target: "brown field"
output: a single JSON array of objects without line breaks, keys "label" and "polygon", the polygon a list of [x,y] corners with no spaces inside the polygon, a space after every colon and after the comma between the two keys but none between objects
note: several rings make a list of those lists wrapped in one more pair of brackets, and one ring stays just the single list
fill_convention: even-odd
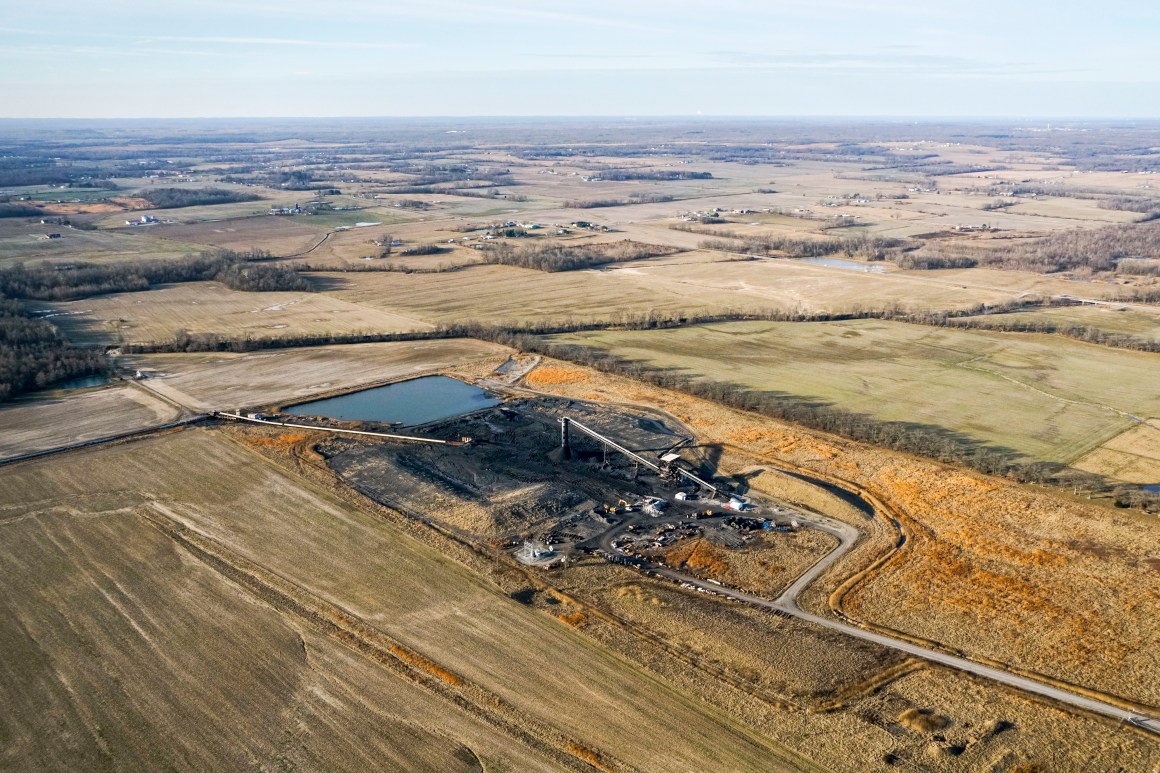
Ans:
[{"label": "brown field", "polygon": [[276,292],[254,293],[233,291],[216,282],[163,285],[147,291],[115,294],[42,306],[61,316],[53,319],[72,341],[96,345],[113,345],[172,341],[179,331],[194,333],[215,333],[227,337],[273,338],[295,334],[308,334],[411,331],[427,329],[431,325],[410,317],[348,302],[323,293]]},{"label": "brown field", "polygon": [[[563,761],[594,758],[611,767],[740,770],[809,769],[803,754],[829,769],[885,770],[887,754],[938,771],[982,766],[1000,757],[1087,770],[1142,769],[1155,762],[1156,746],[1130,733],[1109,733],[1103,722],[1041,706],[1020,695],[938,669],[920,670],[879,649],[744,607],[707,599],[597,561],[558,578],[566,590],[562,603],[518,604],[487,580],[379,517],[362,512],[272,467],[215,432],[190,431],[8,468],[0,472],[0,518],[9,531],[0,560],[6,611],[0,632],[8,656],[0,687],[5,699],[5,759],[16,767],[58,767],[81,760],[106,765],[232,766],[277,755],[291,765],[309,768],[391,764],[412,769],[553,769]],[[290,589],[303,603],[342,610],[364,636],[395,642],[386,661],[354,650],[271,595],[256,595],[249,578]],[[914,707],[947,718],[939,740],[922,731],[893,732],[898,716]],[[557,743],[546,756],[479,718],[479,709],[517,721],[515,729]],[[47,712],[62,718],[47,728],[39,719]]]},{"label": "brown field", "polygon": [[[562,394],[646,404],[670,411],[707,442],[721,442],[729,451],[721,462],[738,469],[768,460],[843,479],[871,493],[896,510],[911,538],[892,561],[840,601],[851,617],[930,640],[968,653],[1151,705],[1160,705],[1160,656],[1147,644],[1159,635],[1160,603],[1155,567],[1145,559],[1160,552],[1160,544],[1148,516],[1117,512],[973,473],[815,433],[623,379],[568,366],[552,366],[577,372],[576,379],[533,382],[537,389]],[[856,521],[869,537],[822,579],[804,599],[821,608],[829,592],[854,570],[867,564],[897,539],[889,523]],[[777,496],[776,480],[757,476],[749,485]]]},{"label": "brown field", "polygon": [[[0,220],[0,268],[6,268],[17,262],[32,265],[41,262],[53,262],[66,263],[74,261],[101,263],[138,260],[175,258],[197,253],[203,248],[195,244],[154,238],[154,234],[99,231],[86,231],[53,225],[28,224],[23,221]],[[62,238],[49,240],[40,237],[48,233],[62,233]]]},{"label": "brown field", "polygon": [[477,341],[457,340],[379,343],[324,347],[310,347],[250,353],[174,354],[137,355],[127,359],[132,368],[143,370],[150,375],[141,385],[180,404],[199,411],[297,401],[315,395],[437,370],[469,368],[476,361],[499,364],[506,358],[510,349]]},{"label": "brown field", "polygon": [[716,579],[729,585],[748,589],[767,598],[774,598],[818,560],[837,546],[836,538],[814,530],[804,530],[788,535],[759,535],[742,549],[726,549],[704,538],[681,541],[662,552],[665,565],[687,571],[699,577]]},{"label": "brown field", "polygon": [[280,217],[264,216],[187,224],[178,224],[150,227],[155,231],[153,235],[160,239],[199,244],[211,247],[245,251],[256,249],[266,250],[277,256],[291,255],[305,251],[319,242],[326,233],[326,229],[314,225],[309,217]]},{"label": "brown field", "polygon": [[[1078,283],[1032,274],[1014,276],[1004,288],[994,274],[968,278],[960,272],[890,272],[866,274],[789,260],[733,261],[700,251],[595,270],[548,273],[506,266],[481,266],[448,273],[430,274],[363,273],[321,274],[337,285],[330,294],[350,302],[414,316],[432,322],[472,319],[492,322],[549,319],[617,319],[620,315],[675,311],[702,312],[714,310],[855,311],[892,306],[915,310],[951,308],[1010,300],[1029,292],[1079,292]],[[1081,291],[1096,293],[1114,290],[1088,284]]]},{"label": "brown field", "polygon": [[[5,716],[7,750],[21,760],[75,758],[77,754],[124,763],[155,755],[152,765],[192,755],[210,768],[252,755],[271,757],[292,727],[293,742],[281,750],[291,758],[345,760],[375,753],[359,737],[371,734],[398,759],[415,750],[427,756],[421,767],[437,768],[464,745],[483,758],[525,752],[508,738],[506,745],[459,711],[446,718],[446,704],[409,700],[412,686],[372,667],[369,684],[388,684],[387,694],[367,689],[368,662],[319,633],[309,620],[238,588],[226,580],[238,571],[265,573],[311,605],[338,605],[367,636],[396,641],[410,666],[431,663],[457,677],[420,695],[458,693],[470,701],[491,694],[525,732],[647,769],[675,765],[692,769],[754,770],[786,767],[787,754],[762,730],[745,727],[657,679],[569,627],[509,599],[489,583],[393,526],[274,471],[238,447],[204,432],[189,432],[3,471],[0,481],[7,538],[3,552],[6,615],[0,630],[6,644],[5,704],[22,708]],[[207,562],[151,523],[187,532],[223,559]],[[45,712],[60,713],[64,721],[47,729],[39,719]],[[334,722],[343,728],[341,737],[324,728]]]},{"label": "brown field", "polygon": [[1080,469],[1133,483],[1151,485],[1160,484],[1160,418],[1151,418],[1115,437],[1077,461],[1074,466]]},{"label": "brown field", "polygon": [[64,393],[49,397],[38,396],[0,406],[0,457],[10,457],[160,425],[180,418],[183,411],[133,384],[122,384],[71,394]]},{"label": "brown field", "polygon": [[[898,765],[933,771],[1008,770],[1021,763],[1057,770],[1081,769],[1106,770],[1153,764],[1160,752],[1145,738],[1127,740],[1100,729],[1084,730],[1089,720],[1032,702],[1021,695],[935,667],[928,667],[794,621],[774,618],[746,607],[705,598],[613,566],[578,569],[562,581],[568,597],[582,597],[627,623],[612,629],[594,620],[585,630],[644,654],[639,634],[662,637],[676,651],[695,657],[702,668],[719,669],[780,709],[774,714],[804,751],[833,770],[890,770],[884,758],[892,754]],[[898,721],[903,712],[920,710],[945,719],[940,732],[905,731]],[[672,659],[666,666],[670,680],[684,677]],[[556,609],[537,598],[537,606]]]}]

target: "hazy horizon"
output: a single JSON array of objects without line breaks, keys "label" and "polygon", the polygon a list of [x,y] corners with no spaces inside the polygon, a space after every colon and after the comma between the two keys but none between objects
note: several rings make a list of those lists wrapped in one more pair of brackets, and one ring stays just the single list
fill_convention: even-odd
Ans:
[{"label": "hazy horizon", "polygon": [[1,118],[54,118],[537,117],[652,117],[948,119],[1160,119],[1160,86],[1154,40],[1160,28],[1160,7],[1138,0],[1094,8],[1088,3],[1033,0],[1015,6],[995,0],[950,0],[934,6],[914,0],[889,0],[871,8],[845,0],[785,0],[756,6],[725,0],[709,7],[686,0],[573,4],[516,0],[478,4],[441,0],[395,7],[359,0],[340,0],[325,6],[300,0],[276,3],[209,0],[187,9],[129,0],[102,5],[66,0],[51,7],[10,7],[0,29]]}]

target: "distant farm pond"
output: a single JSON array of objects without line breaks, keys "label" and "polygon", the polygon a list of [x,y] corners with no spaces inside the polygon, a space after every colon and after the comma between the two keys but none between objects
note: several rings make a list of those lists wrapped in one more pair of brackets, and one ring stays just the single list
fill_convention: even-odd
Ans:
[{"label": "distant farm pond", "polygon": [[298,404],[284,409],[288,414],[317,416],[350,421],[369,421],[407,425],[416,425],[450,418],[496,405],[500,402],[481,389],[446,376],[429,376],[360,391],[340,396]]},{"label": "distant farm pond", "polygon": [[869,273],[877,273],[885,270],[885,267],[881,265],[869,265],[865,263],[838,258],[816,257],[797,259],[801,262],[814,265],[851,270]]}]

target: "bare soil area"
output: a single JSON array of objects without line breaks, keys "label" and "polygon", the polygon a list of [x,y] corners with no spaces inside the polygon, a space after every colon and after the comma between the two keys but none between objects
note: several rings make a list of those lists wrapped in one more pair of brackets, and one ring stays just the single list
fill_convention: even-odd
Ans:
[{"label": "bare soil area", "polygon": [[54,396],[38,396],[0,406],[0,457],[11,457],[147,428],[177,420],[183,413],[181,409],[130,384],[121,384],[72,394],[60,393]]}]

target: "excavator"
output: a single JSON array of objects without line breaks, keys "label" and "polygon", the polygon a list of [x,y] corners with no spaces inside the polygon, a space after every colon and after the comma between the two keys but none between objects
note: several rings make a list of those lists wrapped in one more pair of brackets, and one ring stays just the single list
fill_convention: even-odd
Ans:
[{"label": "excavator", "polygon": [[637,509],[637,505],[631,504],[623,499],[619,499],[617,505],[604,504],[600,507],[604,513],[610,515],[632,512]]}]

